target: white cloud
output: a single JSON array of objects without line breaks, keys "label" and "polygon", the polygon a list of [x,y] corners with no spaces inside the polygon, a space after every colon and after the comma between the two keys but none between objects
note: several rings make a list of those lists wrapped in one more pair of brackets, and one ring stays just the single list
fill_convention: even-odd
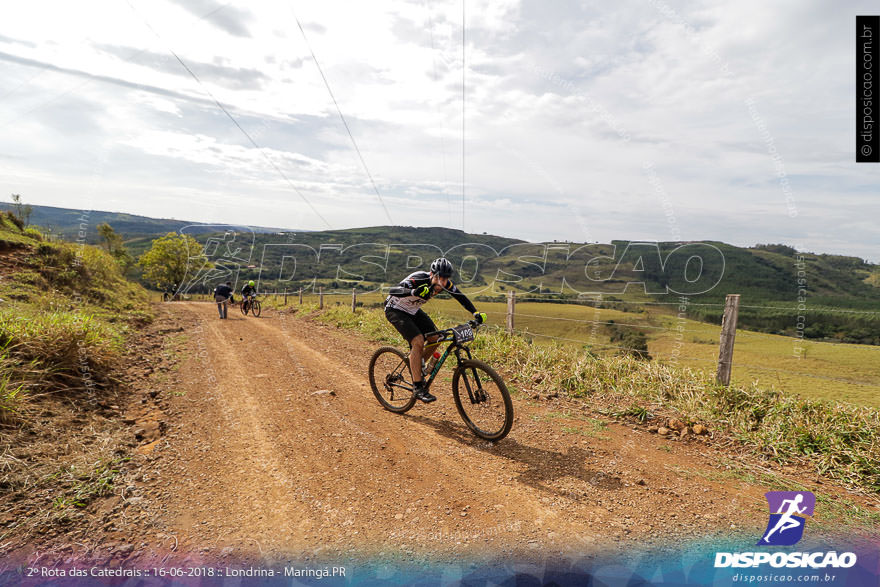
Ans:
[{"label": "white cloud", "polygon": [[[710,238],[743,244],[788,235],[818,250],[849,252],[877,260],[878,236],[860,219],[877,211],[874,167],[855,164],[852,143],[852,26],[854,14],[871,12],[872,4],[721,2],[716,0],[627,2],[601,8],[575,3],[482,0],[467,3],[466,229],[537,239],[669,238],[669,222],[642,165],[653,162],[684,239]],[[45,0],[19,5],[0,22],[0,71],[8,84],[0,93],[0,187],[37,203],[78,205],[69,195],[89,193],[97,209],[105,202],[117,209],[161,216],[319,229],[325,226],[291,187],[291,183],[336,227],[388,223],[299,30],[290,4],[264,0],[223,4],[205,0],[94,2],[86,6]],[[408,225],[443,224],[461,227],[461,3],[359,3],[335,1],[292,5],[395,222]],[[790,218],[767,136],[787,173],[799,216]],[[766,134],[762,134],[744,101],[751,97]],[[222,102],[250,139],[213,103]],[[174,54],[200,79],[193,79]]]}]

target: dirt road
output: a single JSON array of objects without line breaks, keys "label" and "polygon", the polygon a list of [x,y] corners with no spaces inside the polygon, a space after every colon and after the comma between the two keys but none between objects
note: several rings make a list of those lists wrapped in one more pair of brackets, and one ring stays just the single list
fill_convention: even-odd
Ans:
[{"label": "dirt road", "polygon": [[153,456],[155,470],[144,491],[151,512],[178,544],[178,552],[255,556],[271,560],[297,553],[310,556],[350,553],[411,556],[549,555],[589,551],[599,545],[622,546],[683,541],[711,534],[757,536],[766,522],[765,488],[723,477],[718,454],[702,443],[670,442],[644,430],[610,422],[562,400],[536,402],[520,396],[514,398],[516,417],[511,435],[496,445],[473,437],[458,417],[447,382],[437,387],[438,401],[398,416],[380,408],[369,388],[365,369],[376,345],[353,333],[268,309],[260,319],[245,318],[236,310],[221,322],[212,303],[176,303],[163,305],[186,336],[175,384],[165,390],[167,430],[162,438],[140,448]]}]

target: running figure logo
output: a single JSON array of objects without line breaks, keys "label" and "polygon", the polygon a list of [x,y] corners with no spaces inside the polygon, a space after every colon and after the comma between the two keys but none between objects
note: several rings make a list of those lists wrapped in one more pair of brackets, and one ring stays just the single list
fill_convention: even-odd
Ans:
[{"label": "running figure logo", "polygon": [[802,537],[807,516],[813,516],[816,498],[812,492],[796,492],[774,491],[765,494],[770,510],[769,522],[763,536],[756,545],[769,545],[786,546],[796,544]]}]

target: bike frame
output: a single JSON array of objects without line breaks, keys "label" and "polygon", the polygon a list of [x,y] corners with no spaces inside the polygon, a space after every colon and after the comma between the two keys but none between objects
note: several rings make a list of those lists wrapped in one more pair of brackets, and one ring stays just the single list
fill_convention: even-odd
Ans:
[{"label": "bike frame", "polygon": [[[459,365],[464,361],[473,358],[469,348],[456,342],[454,337],[453,328],[442,330],[428,333],[424,335],[426,339],[431,336],[440,334],[441,338],[434,342],[425,344],[425,348],[433,348],[451,340],[451,342],[434,366],[426,381],[426,386],[429,388],[441,368],[451,353],[454,353]],[[463,353],[467,357],[462,357]]]}]

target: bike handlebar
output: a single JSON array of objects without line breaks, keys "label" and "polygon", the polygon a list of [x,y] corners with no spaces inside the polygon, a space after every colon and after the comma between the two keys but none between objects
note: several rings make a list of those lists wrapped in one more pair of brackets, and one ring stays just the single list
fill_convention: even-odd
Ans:
[{"label": "bike handlebar", "polygon": [[[458,326],[450,328],[427,333],[423,334],[425,338],[434,335],[441,335],[441,338],[433,344],[439,344],[448,340],[453,337],[453,330],[458,327]],[[477,330],[485,324],[478,323],[476,320],[470,320],[465,323],[473,329]],[[465,324],[459,325],[462,326]]]}]

